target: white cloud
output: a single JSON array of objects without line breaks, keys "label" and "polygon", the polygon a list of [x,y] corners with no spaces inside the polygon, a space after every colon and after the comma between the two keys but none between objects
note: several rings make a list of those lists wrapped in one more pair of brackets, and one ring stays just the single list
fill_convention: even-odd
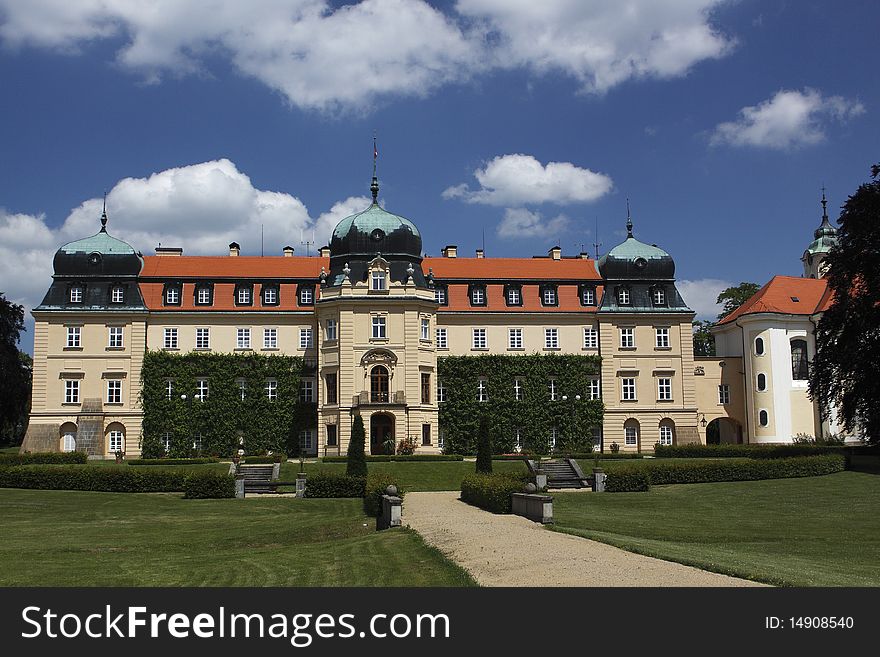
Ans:
[{"label": "white cloud", "polygon": [[569,218],[562,214],[545,221],[540,212],[533,212],[523,208],[506,208],[504,218],[497,227],[496,231],[499,237],[508,239],[517,238],[526,238],[542,236],[551,239],[558,238],[560,232],[566,230],[570,223]]},{"label": "white cloud", "polygon": [[710,138],[710,145],[748,146],[785,149],[819,143],[825,139],[825,128],[830,121],[842,122],[865,112],[863,103],[838,96],[825,97],[817,90],[805,87],[804,91],[792,90],[780,90],[771,98],[755,106],[741,108],[738,120],[719,124],[714,130]]},{"label": "white cloud", "polygon": [[735,285],[731,282],[718,279],[706,278],[693,280],[677,280],[676,286],[682,297],[689,307],[695,311],[697,319],[708,319],[714,321],[721,310],[721,304],[717,304],[716,300],[721,291]]},{"label": "white cloud", "polygon": [[609,192],[614,184],[609,176],[579,167],[569,162],[550,162],[545,166],[531,155],[511,154],[494,157],[484,168],[475,170],[474,174],[481,188],[472,192],[466,184],[450,187],[443,192],[443,199],[459,198],[471,203],[479,203],[500,206],[519,206],[529,204],[553,203],[561,205],[594,201]]},{"label": "white cloud", "polygon": [[335,7],[327,0],[214,0],[207,2],[104,0],[0,0],[0,41],[9,48],[41,47],[72,55],[100,40],[116,39],[122,43],[115,62],[155,83],[167,75],[205,74],[209,56],[226,58],[240,73],[256,78],[299,107],[320,110],[363,109],[389,95],[424,96],[440,86],[499,68],[524,68],[538,74],[557,70],[574,77],[582,91],[601,93],[631,78],[681,76],[699,61],[724,56],[733,43],[709,25],[709,12],[723,0],[599,0],[588,3],[578,0],[461,0],[452,8],[437,9],[423,0],[369,0]]},{"label": "white cloud", "polygon": [[[259,255],[261,228],[266,255],[280,255],[282,246],[290,243],[299,250],[300,231],[316,231],[316,248],[326,243],[335,224],[347,215],[368,208],[370,201],[363,197],[351,197],[336,204],[313,220],[303,202],[290,194],[258,189],[230,160],[222,159],[162,171],[145,178],[127,178],[119,181],[109,192],[107,198],[108,232],[149,256],[159,242],[164,246],[183,246],[185,254],[226,254],[229,242],[238,241],[244,255]],[[7,298],[30,309],[39,304],[51,283],[53,254],[64,243],[97,233],[103,200],[93,197],[73,209],[59,228],[50,228],[44,215],[12,214],[0,209],[0,280]]]}]

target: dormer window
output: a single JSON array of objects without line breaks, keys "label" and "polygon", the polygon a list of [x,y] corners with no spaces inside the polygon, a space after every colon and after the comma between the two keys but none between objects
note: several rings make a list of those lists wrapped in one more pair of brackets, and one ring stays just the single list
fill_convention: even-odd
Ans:
[{"label": "dormer window", "polygon": [[70,303],[82,303],[83,299],[83,286],[75,285],[70,287],[69,294],[69,299]]},{"label": "dormer window", "polygon": [[629,288],[619,288],[617,292],[618,300],[618,305],[631,305],[631,296]]},{"label": "dormer window", "polygon": [[207,284],[197,284],[195,292],[195,299],[196,305],[200,305],[205,306],[212,305],[212,287]]},{"label": "dormer window", "polygon": [[124,302],[124,288],[120,285],[116,285],[111,288],[111,303],[120,304]]},{"label": "dormer window", "polygon": [[314,288],[310,286],[299,286],[299,305],[314,305]]},{"label": "dormer window", "polygon": [[543,286],[541,297],[542,297],[542,304],[545,306],[554,306],[558,305],[557,290],[555,286]]},{"label": "dormer window", "polygon": [[583,306],[596,306],[596,292],[595,288],[591,287],[583,286],[581,290],[581,302]]},{"label": "dormer window", "polygon": [[386,271],[377,270],[371,272],[371,284],[370,289],[376,291],[386,290]]},{"label": "dormer window", "polygon": [[484,285],[472,285],[469,294],[472,306],[486,306],[486,289]]},{"label": "dormer window", "polygon": [[666,297],[665,290],[661,288],[654,288],[652,292],[652,300],[654,306],[666,306]]},{"label": "dormer window", "polygon": [[435,296],[435,300],[438,304],[443,305],[447,305],[448,303],[447,291],[446,287],[441,287],[437,286],[434,291]]},{"label": "dormer window", "polygon": [[178,284],[166,284],[163,297],[165,306],[177,306],[181,305],[181,286]]},{"label": "dormer window", "polygon": [[270,285],[264,284],[262,287],[262,305],[267,306],[275,306],[279,305],[279,289],[277,285]]},{"label": "dormer window", "polygon": [[251,284],[237,284],[235,292],[235,301],[236,305],[252,305],[252,296],[253,290]]},{"label": "dormer window", "polygon": [[517,285],[508,285],[506,292],[506,301],[508,306],[522,306],[522,293],[521,286]]}]

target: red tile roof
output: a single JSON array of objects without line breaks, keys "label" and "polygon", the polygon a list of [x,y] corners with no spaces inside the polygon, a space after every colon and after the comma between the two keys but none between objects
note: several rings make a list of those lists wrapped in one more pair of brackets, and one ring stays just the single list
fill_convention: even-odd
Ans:
[{"label": "red tile roof", "polygon": [[425,273],[431,268],[438,279],[527,280],[545,279],[550,280],[601,280],[593,259],[568,258],[559,260],[548,258],[465,258],[427,257],[423,259],[422,268]]},{"label": "red tile roof", "polygon": [[329,272],[329,258],[313,257],[294,257],[272,256],[265,257],[245,256],[145,256],[143,269],[139,278],[196,278],[215,279],[224,278],[247,279],[318,278],[322,266]]},{"label": "red tile roof", "polygon": [[148,310],[177,312],[182,311],[207,311],[272,312],[298,310],[313,311],[313,305],[300,306],[298,302],[297,285],[290,283],[280,283],[279,298],[280,304],[271,306],[261,306],[261,285],[255,284],[253,291],[254,304],[250,306],[235,305],[235,283],[215,283],[213,287],[213,302],[211,306],[195,305],[194,301],[195,285],[191,283],[184,283],[181,295],[181,305],[167,306],[163,303],[163,294],[164,282],[140,282],[139,286]]},{"label": "red tile roof", "polygon": [[[505,312],[514,314],[528,312],[552,313],[557,312],[596,312],[596,306],[585,307],[581,305],[578,295],[578,288],[576,284],[560,285],[557,290],[558,306],[543,306],[539,294],[539,284],[524,284],[521,291],[522,299],[522,306],[508,306],[504,294],[504,284],[486,284],[486,306],[472,306],[470,302],[468,285],[463,283],[448,285],[447,293],[448,305],[439,307],[438,312]],[[597,302],[601,297],[601,286],[596,293]]]},{"label": "red tile roof", "polygon": [[798,315],[809,315],[825,310],[830,305],[831,297],[826,281],[822,279],[803,278],[784,276],[776,276],[738,308],[717,323],[720,325],[727,324],[744,315],[759,313],[776,313]]}]

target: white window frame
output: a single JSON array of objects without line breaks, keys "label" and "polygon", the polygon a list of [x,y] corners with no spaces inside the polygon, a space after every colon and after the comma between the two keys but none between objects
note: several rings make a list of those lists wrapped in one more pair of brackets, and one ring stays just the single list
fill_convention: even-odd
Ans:
[{"label": "white window frame", "polygon": [[662,306],[666,304],[666,298],[665,291],[661,288],[655,288],[652,293],[652,298],[654,306]]},{"label": "white window frame", "polygon": [[277,349],[278,345],[278,341],[277,337],[278,329],[274,327],[271,327],[263,329],[263,349]]},{"label": "white window frame", "polygon": [[508,305],[514,306],[518,306],[522,304],[521,292],[520,288],[516,287],[508,288],[508,296],[507,301]]},{"label": "white window frame", "polygon": [[582,291],[582,305],[587,306],[596,306],[596,296],[595,289],[590,287],[584,287]]},{"label": "white window frame", "polygon": [[68,431],[62,435],[62,452],[71,452],[76,450],[76,433]]},{"label": "white window frame", "polygon": [[663,423],[659,425],[659,442],[661,445],[672,446],[674,437],[674,432],[673,427],[668,424]]},{"label": "white window frame", "polygon": [[305,379],[301,379],[300,392],[300,401],[304,403],[313,403],[315,400],[315,387],[313,379],[303,378]]},{"label": "white window frame", "polygon": [[618,291],[618,305],[631,305],[631,297],[629,289],[625,288],[619,288]]},{"label": "white window frame", "polygon": [[372,315],[371,322],[371,339],[378,340],[387,339],[387,326],[386,317],[381,315]]},{"label": "white window frame", "polygon": [[639,431],[639,427],[633,426],[625,426],[625,446],[638,446]]},{"label": "white window frame", "polygon": [[545,349],[559,349],[559,332],[558,328],[545,328],[544,332],[545,334]]},{"label": "white window frame", "polygon": [[589,379],[588,380],[588,399],[593,400],[601,400],[601,381],[599,377],[594,377]]},{"label": "white window frame", "polygon": [[730,388],[729,384],[718,384],[718,403],[723,405],[730,403]]},{"label": "white window frame", "polygon": [[122,326],[108,326],[108,348],[124,348],[124,335]]},{"label": "white window frame", "polygon": [[514,392],[514,401],[522,401],[524,398],[524,389],[522,379],[518,377],[514,379],[514,386],[513,384]]},{"label": "white window frame", "polygon": [[202,377],[196,380],[196,384],[197,390],[195,398],[202,402],[209,397],[210,390],[209,379]]},{"label": "white window frame", "polygon": [[299,434],[300,445],[301,449],[306,450],[311,450],[313,447],[313,429],[302,429]]},{"label": "white window frame", "polygon": [[171,440],[171,432],[165,432],[161,435],[160,440],[163,446],[164,453],[167,454],[170,452]]},{"label": "white window frame", "polygon": [[522,451],[522,430],[519,426],[514,429],[514,451],[518,453]]},{"label": "white window frame", "polygon": [[439,349],[448,349],[448,337],[447,328],[443,327],[439,327],[435,329],[436,343],[436,347]]},{"label": "white window frame", "polygon": [[[767,376],[765,372],[760,372],[756,374],[756,391],[763,392],[767,391]],[[763,376],[763,386],[760,384]]]},{"label": "white window frame", "polygon": [[266,305],[277,305],[278,301],[278,289],[273,286],[265,286],[262,288],[263,296],[263,303]]},{"label": "white window frame", "polygon": [[548,306],[553,306],[557,305],[557,292],[555,288],[548,288],[543,289],[543,305]]},{"label": "white window frame", "polygon": [[487,328],[472,328],[472,348],[482,350],[488,348],[487,332]]},{"label": "white window frame", "polygon": [[175,327],[165,327],[163,333],[163,341],[164,349],[178,349],[179,342],[178,341],[178,329]]},{"label": "white window frame", "polygon": [[80,404],[80,381],[77,379],[65,379],[64,402],[66,404]]},{"label": "white window frame", "polygon": [[205,350],[210,349],[210,327],[196,327],[196,337],[195,339],[196,349]]},{"label": "white window frame", "polygon": [[428,318],[424,317],[420,319],[420,339],[423,341],[430,341],[430,319]]},{"label": "white window frame", "polygon": [[670,348],[670,332],[669,327],[655,327],[655,348]]},{"label": "white window frame", "polygon": [[434,293],[436,302],[441,305],[445,305],[447,302],[447,295],[445,287],[436,287]]},{"label": "white window frame", "polygon": [[558,440],[559,434],[558,428],[555,426],[551,426],[551,432],[549,438],[549,446],[551,451],[555,449]]},{"label": "white window frame", "polygon": [[657,401],[672,401],[672,377],[657,377]]},{"label": "white window frame", "polygon": [[250,287],[243,286],[238,288],[237,295],[237,303],[240,305],[250,305],[251,301],[251,297],[252,291]]},{"label": "white window frame", "polygon": [[373,270],[371,273],[371,285],[370,289],[374,291],[383,291],[387,289],[386,280],[387,282],[387,275],[385,271],[379,270]]},{"label": "white window frame", "polygon": [[[769,410],[761,408],[763,409],[759,409],[758,416],[758,424],[762,427],[766,427],[770,425],[769,418]],[[766,417],[766,422],[761,422],[761,416],[762,412]]]},{"label": "white window frame", "polygon": [[174,379],[169,378],[165,380],[166,384],[166,399],[171,400],[174,394]]},{"label": "white window frame", "polygon": [[205,286],[201,286],[197,288],[197,304],[202,305],[209,305],[211,301],[211,289]]},{"label": "white window frame", "polygon": [[122,379],[106,379],[106,404],[122,404]]},{"label": "white window frame", "polygon": [[447,401],[446,394],[446,389],[442,381],[438,377],[437,384],[437,391],[436,389],[437,402],[440,403]]},{"label": "white window frame", "polygon": [[299,295],[300,305],[311,305],[314,301],[313,288],[309,287],[301,287],[299,290]]},{"label": "white window frame", "polygon": [[583,328],[584,344],[584,349],[598,349],[598,329],[594,326],[588,326]]},{"label": "white window frame", "polygon": [[80,348],[82,344],[81,339],[81,327],[77,326],[67,326],[67,342],[66,344],[67,348]]},{"label": "white window frame", "polygon": [[635,331],[634,327],[620,327],[620,347],[626,349],[635,348]]},{"label": "white window frame", "polygon": [[488,402],[488,380],[484,377],[479,377],[477,384],[477,402]]},{"label": "white window frame", "polygon": [[554,377],[550,377],[548,380],[548,385],[549,395],[550,401],[557,401],[559,398],[558,379]]},{"label": "white window frame", "polygon": [[175,286],[170,286],[166,288],[165,295],[165,305],[176,305],[180,304],[180,289]]},{"label": "white window frame", "polygon": [[246,399],[247,383],[246,379],[242,378],[237,378],[235,381],[237,385],[239,391],[239,395],[240,401],[244,401]]},{"label": "white window frame", "polygon": [[110,454],[119,451],[123,451],[124,443],[124,435],[122,431],[115,430],[108,433],[108,446]]},{"label": "white window frame", "polygon": [[621,401],[637,401],[637,381],[636,377],[621,377]]},{"label": "white window frame", "polygon": [[326,319],[326,341],[334,341],[338,339],[338,328],[336,319]]},{"label": "white window frame", "polygon": [[312,348],[314,346],[313,339],[313,331],[312,327],[301,327],[299,334],[299,348],[303,350]]},{"label": "white window frame", "polygon": [[83,286],[72,286],[69,291],[69,303],[82,303],[83,299]]},{"label": "white window frame", "polygon": [[[766,348],[764,339],[760,336],[758,336],[754,339],[753,344],[754,352],[756,356],[763,356],[766,352]],[[760,352],[758,349],[759,340],[760,342]]]},{"label": "white window frame", "polygon": [[248,327],[240,327],[236,329],[236,349],[251,349],[251,329]]},{"label": "white window frame", "polygon": [[486,290],[482,287],[473,287],[471,291],[471,301],[472,305],[479,306],[486,305]]},{"label": "white window frame", "polygon": [[508,328],[508,349],[523,349],[523,332],[522,328]]},{"label": "white window frame", "polygon": [[111,289],[111,303],[123,303],[124,299],[124,288],[121,286],[113,286]]},{"label": "white window frame", "polygon": [[277,399],[278,383],[276,379],[270,379],[272,378],[266,380],[264,388],[268,401],[274,401]]}]

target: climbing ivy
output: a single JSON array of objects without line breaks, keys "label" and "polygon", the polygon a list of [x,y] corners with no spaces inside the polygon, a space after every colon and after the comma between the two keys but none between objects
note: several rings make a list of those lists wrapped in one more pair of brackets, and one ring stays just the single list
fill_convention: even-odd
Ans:
[{"label": "climbing ivy", "polygon": [[[238,437],[244,436],[244,449],[247,454],[263,454],[267,452],[292,452],[299,439],[300,430],[317,426],[316,404],[300,402],[300,380],[303,374],[313,373],[314,368],[308,369],[302,358],[284,355],[191,353],[185,354],[152,351],[146,353],[142,371],[143,385],[140,400],[144,411],[142,452],[146,459],[164,455],[162,436],[167,432],[171,433],[169,457],[193,456],[193,437],[202,434],[201,454],[230,457],[239,448]],[[210,393],[205,401],[195,400],[198,378],[207,378]],[[265,388],[267,379],[277,380],[277,398],[269,401]],[[238,380],[245,380],[246,392],[242,401]],[[167,391],[168,379],[173,381],[170,400]],[[187,395],[188,401],[181,400],[182,393]]]},{"label": "climbing ivy", "polygon": [[[514,451],[516,427],[521,430],[522,448],[525,453],[548,454],[552,426],[557,428],[556,452],[564,453],[589,451],[592,441],[592,427],[602,425],[604,406],[600,400],[588,401],[588,379],[600,374],[601,360],[598,356],[535,354],[531,355],[501,355],[455,356],[438,358],[438,379],[446,390],[446,401],[439,404],[439,424],[445,440],[444,450],[448,453],[471,454],[475,452],[480,416],[485,413],[494,453],[510,453]],[[488,401],[481,402],[476,398],[479,378],[486,378]],[[523,399],[515,400],[514,379],[521,379]],[[557,400],[551,402],[549,384],[551,378],[556,378]]]}]

